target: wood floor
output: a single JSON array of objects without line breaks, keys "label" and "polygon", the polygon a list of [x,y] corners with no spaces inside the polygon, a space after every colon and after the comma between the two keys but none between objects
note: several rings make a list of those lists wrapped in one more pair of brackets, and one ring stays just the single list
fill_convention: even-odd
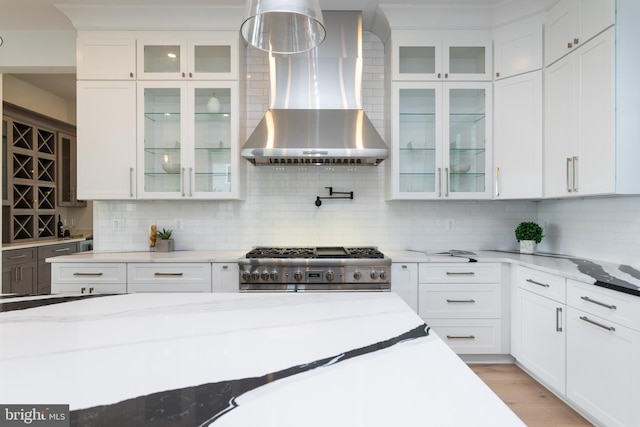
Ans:
[{"label": "wood floor", "polygon": [[469,364],[470,368],[515,412],[528,427],[589,427],[594,426],[586,420],[515,365],[491,365]]}]

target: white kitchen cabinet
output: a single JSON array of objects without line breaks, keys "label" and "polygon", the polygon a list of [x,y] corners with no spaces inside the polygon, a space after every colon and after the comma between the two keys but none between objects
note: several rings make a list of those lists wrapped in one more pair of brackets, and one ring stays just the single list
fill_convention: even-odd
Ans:
[{"label": "white kitchen cabinet", "polygon": [[512,319],[512,354],[520,365],[548,387],[558,393],[564,394],[566,390],[565,374],[566,340],[567,333],[566,324],[566,286],[564,278],[547,273],[524,267],[518,266],[516,270],[516,283],[515,296]]},{"label": "white kitchen cabinet", "polygon": [[545,147],[545,197],[577,196],[616,193],[615,90],[614,58],[615,32],[611,29],[582,45],[573,53],[564,57],[545,70],[546,85],[545,126],[546,130]]},{"label": "white kitchen cabinet", "polygon": [[214,262],[212,265],[212,292],[231,293],[235,293],[239,292],[239,267],[237,263],[233,262]]},{"label": "white kitchen cabinet", "polygon": [[136,77],[136,37],[134,32],[118,31],[79,31],[77,41],[77,80],[129,80],[134,81]]},{"label": "white kitchen cabinet", "polygon": [[640,418],[640,411],[637,402],[640,397],[640,374],[635,366],[640,357],[640,300],[636,297],[570,280],[568,281],[567,350],[567,397],[603,425],[612,426],[635,426]]},{"label": "white kitchen cabinet", "polygon": [[543,140],[542,71],[534,71],[528,73],[496,81],[494,85],[494,162],[495,178],[494,199],[542,198],[543,194]]},{"label": "white kitchen cabinet", "polygon": [[560,0],[548,10],[545,27],[545,65],[549,65],[591,39],[614,24],[616,19],[616,0]]},{"label": "white kitchen cabinet", "polygon": [[136,96],[135,81],[78,81],[77,86],[77,153],[78,157],[77,172],[77,198],[83,200],[101,199],[105,200],[110,199],[121,200],[136,198],[135,170],[136,166]]},{"label": "white kitchen cabinet", "polygon": [[190,82],[154,81],[150,82],[138,82],[138,144],[137,167],[138,197],[142,199],[231,199],[239,197],[239,170],[240,166],[238,128],[238,84],[233,81],[197,81]]},{"label": "white kitchen cabinet", "polygon": [[137,54],[138,80],[182,80],[186,79],[207,80],[238,80],[238,34],[234,32],[217,31],[213,33],[209,32],[163,32],[144,32],[139,35]]},{"label": "white kitchen cabinet", "polygon": [[78,293],[82,294],[111,293],[118,294],[127,292],[127,268],[126,263],[51,263],[51,293]]},{"label": "white kitchen cabinet", "polygon": [[154,292],[201,292],[210,293],[212,284],[211,263],[128,263],[127,268],[127,293]]},{"label": "white kitchen cabinet", "polygon": [[542,69],[543,59],[543,15],[536,15],[496,28],[493,33],[494,45],[494,78],[498,80]]},{"label": "white kitchen cabinet", "polygon": [[394,81],[432,81],[437,80],[460,81],[472,81],[491,80],[492,72],[492,44],[489,35],[472,31],[450,32],[442,32],[415,30],[394,30],[392,36],[392,65],[393,73],[392,77]]},{"label": "white kitchen cabinet", "polygon": [[503,293],[501,265],[492,263],[419,263],[418,314],[457,354],[500,354],[505,353],[503,337],[505,326],[503,320]]},{"label": "white kitchen cabinet", "polygon": [[391,156],[392,172],[388,190],[390,199],[481,199],[490,197],[492,146],[492,92],[490,83],[470,82],[441,83],[433,82],[416,83],[412,82],[395,82],[393,86],[392,152]]},{"label": "white kitchen cabinet", "polygon": [[418,263],[406,262],[393,262],[391,268],[391,291],[394,292],[404,300],[414,312],[418,313]]}]

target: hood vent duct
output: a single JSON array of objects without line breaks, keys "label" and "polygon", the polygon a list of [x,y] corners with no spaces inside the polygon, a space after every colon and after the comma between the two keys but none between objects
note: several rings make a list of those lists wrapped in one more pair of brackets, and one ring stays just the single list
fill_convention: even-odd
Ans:
[{"label": "hood vent duct", "polygon": [[324,22],[327,30],[326,38],[320,46],[305,53],[290,55],[270,55],[270,80],[271,88],[270,107],[244,146],[241,153],[244,158],[256,165],[377,165],[388,156],[388,148],[362,109],[361,103],[362,71],[362,20],[360,12],[333,12],[323,11]]}]

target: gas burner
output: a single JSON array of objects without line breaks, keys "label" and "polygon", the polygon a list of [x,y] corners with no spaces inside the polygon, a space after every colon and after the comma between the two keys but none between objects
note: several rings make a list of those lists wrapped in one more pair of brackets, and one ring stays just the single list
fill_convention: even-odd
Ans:
[{"label": "gas burner", "polygon": [[246,258],[302,258],[306,259],[315,257],[315,252],[314,248],[308,248],[302,247],[298,248],[294,247],[256,247],[246,254]]},{"label": "gas burner", "polygon": [[350,257],[355,258],[374,258],[372,259],[380,258],[384,258],[384,254],[374,247],[355,247],[353,248],[345,248],[347,251]]}]

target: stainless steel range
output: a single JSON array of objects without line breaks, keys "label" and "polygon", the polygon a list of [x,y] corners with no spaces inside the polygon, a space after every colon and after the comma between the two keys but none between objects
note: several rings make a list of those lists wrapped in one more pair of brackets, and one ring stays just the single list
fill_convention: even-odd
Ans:
[{"label": "stainless steel range", "polygon": [[390,291],[391,260],[375,247],[254,247],[244,258],[239,260],[240,292],[283,292],[346,291]]}]

